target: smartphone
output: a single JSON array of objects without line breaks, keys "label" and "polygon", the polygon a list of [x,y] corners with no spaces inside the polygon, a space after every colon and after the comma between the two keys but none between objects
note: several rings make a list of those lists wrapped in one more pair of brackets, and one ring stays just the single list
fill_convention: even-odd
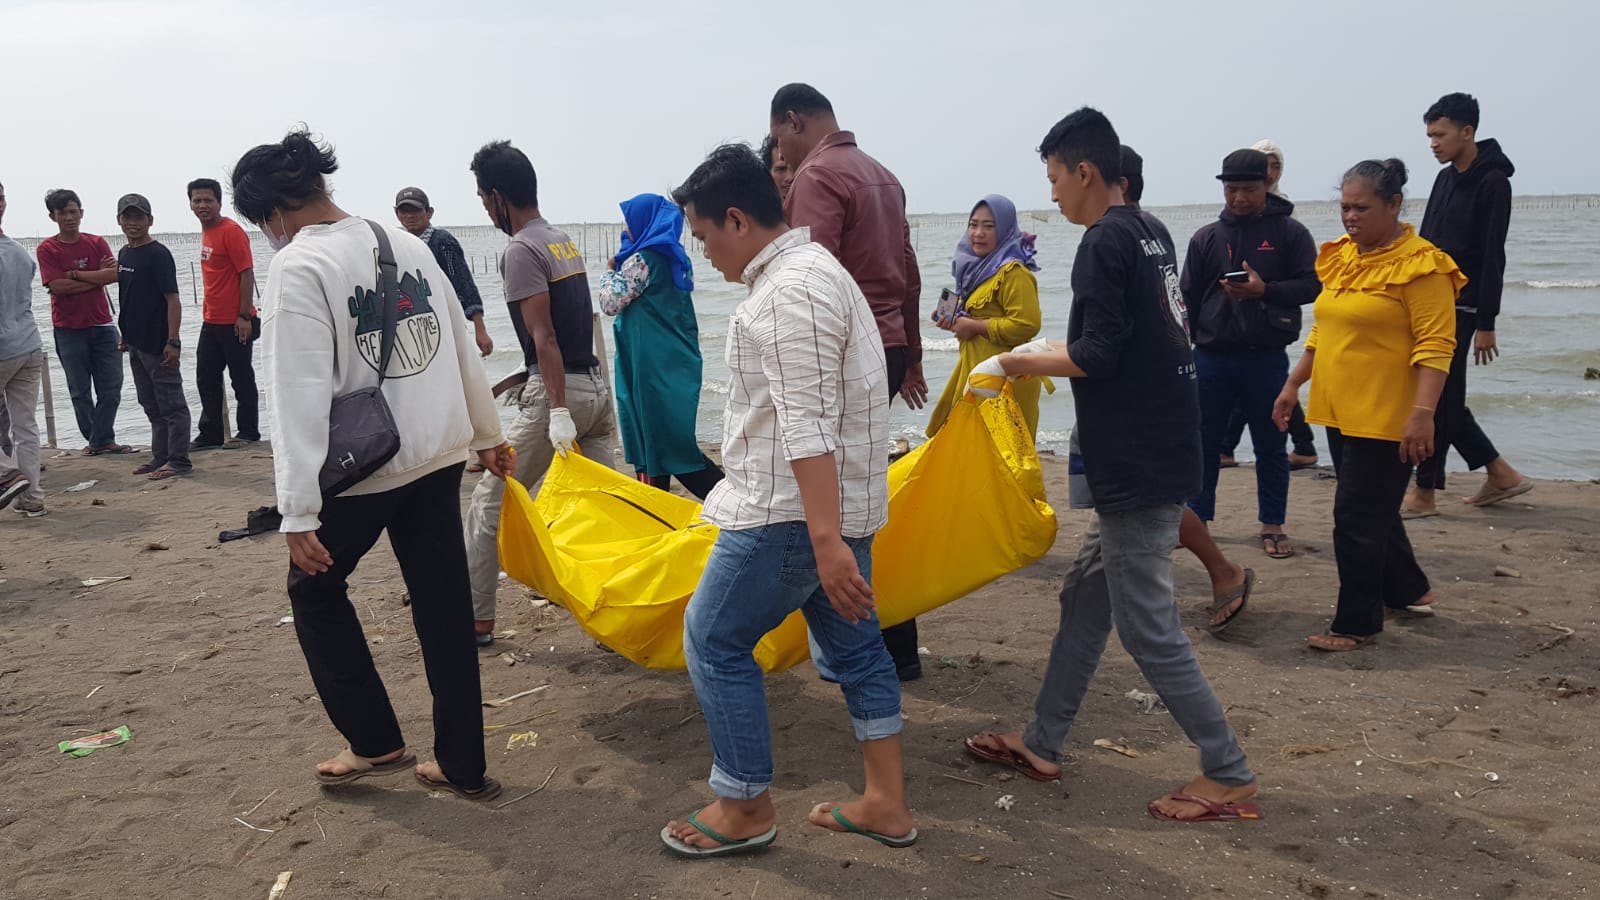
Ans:
[{"label": "smartphone", "polygon": [[1248,272],[1242,270],[1226,273],[1223,276],[1224,280],[1235,283],[1243,283],[1248,282],[1249,278]]},{"label": "smartphone", "polygon": [[934,322],[947,327],[961,309],[961,301],[959,295],[954,291],[946,288],[941,291],[940,299],[932,316]]}]

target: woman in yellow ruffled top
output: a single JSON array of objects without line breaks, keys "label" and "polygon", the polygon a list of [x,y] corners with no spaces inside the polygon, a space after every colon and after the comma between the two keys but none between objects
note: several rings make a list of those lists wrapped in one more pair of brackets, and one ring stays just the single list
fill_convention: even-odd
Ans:
[{"label": "woman in yellow ruffled top", "polygon": [[1346,235],[1322,246],[1316,267],[1322,285],[1304,355],[1290,375],[1275,405],[1274,418],[1285,429],[1302,385],[1311,381],[1307,421],[1325,426],[1338,481],[1333,508],[1333,539],[1340,583],[1335,617],[1327,632],[1307,638],[1312,649],[1337,652],[1352,650],[1376,638],[1388,617],[1425,617],[1434,615],[1432,590],[1412,550],[1399,510],[1414,466],[1435,454],[1433,416],[1455,349],[1455,299],[1466,281],[1451,258],[1399,220],[1407,171],[1401,160],[1363,161],[1344,174],[1340,212]]},{"label": "woman in yellow ruffled top", "polygon": [[[971,211],[966,234],[958,244],[952,266],[958,304],[942,318],[936,310],[933,321],[960,341],[960,358],[931,417],[925,433],[931,438],[944,424],[955,402],[965,394],[970,373],[978,363],[1031,341],[1039,332],[1043,323],[1034,265],[1034,235],[1020,231],[1014,204],[1004,196],[990,195],[981,199]],[[1017,379],[1012,387],[1032,435],[1037,433],[1041,379]]]}]

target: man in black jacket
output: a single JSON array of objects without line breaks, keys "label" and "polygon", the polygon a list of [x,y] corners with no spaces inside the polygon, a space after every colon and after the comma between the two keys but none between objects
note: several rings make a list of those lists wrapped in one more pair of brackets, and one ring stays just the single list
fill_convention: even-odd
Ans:
[{"label": "man in black jacket", "polygon": [[1444,469],[1449,447],[1454,446],[1472,470],[1487,467],[1487,478],[1476,494],[1463,499],[1469,505],[1488,506],[1530,491],[1534,484],[1502,458],[1466,407],[1466,366],[1469,347],[1478,365],[1487,365],[1497,357],[1496,320],[1500,310],[1512,192],[1509,180],[1515,169],[1495,140],[1476,141],[1480,105],[1472,95],[1452,92],[1433,104],[1423,116],[1435,158],[1445,166],[1435,179],[1419,234],[1449,254],[1469,280],[1457,300],[1457,343],[1455,356],[1435,413],[1435,455],[1417,467],[1416,486],[1403,503],[1402,516],[1409,519],[1438,515],[1434,492],[1445,487]]},{"label": "man in black jacket", "polygon": [[1293,204],[1268,192],[1268,157],[1253,148],[1229,153],[1217,178],[1223,182],[1226,204],[1217,221],[1202,227],[1189,242],[1181,282],[1194,339],[1200,403],[1204,472],[1202,491],[1189,505],[1203,521],[1213,520],[1220,453],[1230,415],[1236,406],[1246,416],[1257,456],[1256,473],[1262,550],[1273,559],[1292,556],[1295,549],[1284,532],[1289,476],[1285,435],[1271,422],[1272,405],[1289,369],[1285,346],[1299,339],[1302,315],[1299,307],[1312,303],[1321,289],[1315,271],[1316,248],[1308,230],[1292,217]]}]

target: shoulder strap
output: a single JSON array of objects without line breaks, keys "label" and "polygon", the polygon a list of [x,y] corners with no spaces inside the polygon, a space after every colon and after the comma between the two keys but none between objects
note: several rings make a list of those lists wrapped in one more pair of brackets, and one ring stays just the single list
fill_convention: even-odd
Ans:
[{"label": "shoulder strap", "polygon": [[398,309],[398,288],[399,280],[396,262],[391,244],[384,228],[371,220],[365,220],[373,232],[377,242],[379,271],[379,289],[383,310],[383,328],[378,372],[380,385],[385,378],[397,331]]}]

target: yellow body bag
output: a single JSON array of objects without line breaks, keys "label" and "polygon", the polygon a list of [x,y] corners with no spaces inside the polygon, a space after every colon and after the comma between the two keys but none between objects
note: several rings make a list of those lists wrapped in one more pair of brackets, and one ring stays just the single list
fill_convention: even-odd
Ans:
[{"label": "yellow body bag", "polygon": [[[684,669],[683,616],[719,531],[700,517],[700,504],[654,488],[574,453],[554,459],[536,500],[514,479],[508,480],[499,529],[500,558],[505,572],[568,610],[586,633],[632,661],[651,668]],[[985,401],[970,395],[957,403],[937,435],[890,466],[888,522],[874,538],[872,580],[881,625],[890,626],[925,613],[1043,558],[1055,541],[1057,518],[1045,499],[1043,476],[1031,437],[1016,401],[1008,391]],[[781,671],[809,658],[804,619],[797,611],[761,640],[754,654],[766,671]]]}]

